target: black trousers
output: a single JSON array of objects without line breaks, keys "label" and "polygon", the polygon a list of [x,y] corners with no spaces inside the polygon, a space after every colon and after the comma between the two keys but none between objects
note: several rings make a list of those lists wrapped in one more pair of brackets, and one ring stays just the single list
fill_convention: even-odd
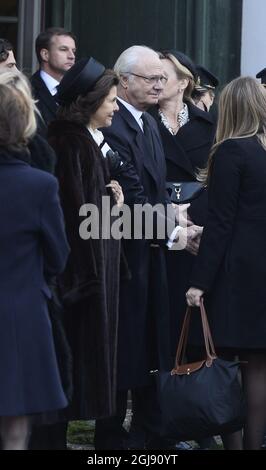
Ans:
[{"label": "black trousers", "polygon": [[133,415],[130,429],[128,433],[123,427],[123,423],[126,415],[127,407],[127,398],[128,394],[126,390],[117,393],[117,408],[116,415],[112,417],[96,421],[95,434],[95,450],[102,450],[140,449],[166,449],[170,447],[170,442],[165,440],[160,437],[160,430],[161,416],[159,406],[157,400],[155,384],[149,386],[131,390],[132,406]]},{"label": "black trousers", "polygon": [[107,418],[96,420],[95,429],[94,444],[96,450],[109,450],[113,449],[116,450],[127,449],[128,434],[123,427],[123,423],[126,415],[127,407],[127,391],[125,390],[117,393],[116,406],[116,415],[109,418]]}]

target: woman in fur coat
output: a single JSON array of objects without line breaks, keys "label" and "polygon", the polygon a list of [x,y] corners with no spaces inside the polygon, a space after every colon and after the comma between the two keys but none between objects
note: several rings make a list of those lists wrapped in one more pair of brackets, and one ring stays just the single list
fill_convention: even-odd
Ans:
[{"label": "woman in fur coat", "polygon": [[[57,154],[56,174],[59,181],[61,201],[65,218],[67,234],[71,250],[67,267],[59,279],[59,289],[65,309],[65,325],[67,336],[73,353],[73,398],[67,411],[66,420],[99,418],[109,416],[114,412],[116,383],[116,357],[119,281],[120,247],[119,241],[111,237],[103,237],[102,226],[105,218],[109,216],[102,212],[103,196],[109,198],[111,209],[116,203],[123,204],[123,195],[120,185],[115,181],[111,180],[105,154],[107,150],[106,145],[101,149],[103,137],[98,128],[111,125],[113,113],[118,109],[116,101],[116,88],[118,81],[116,74],[107,69],[92,58],[78,61],[64,77],[59,86],[57,98],[60,105],[58,112],[58,119],[49,126],[48,141]],[[92,220],[91,230],[99,230],[99,236],[93,238],[81,233],[81,224],[87,217],[80,217],[80,208],[85,204],[92,204],[99,212],[99,227],[95,225],[97,220]]]}]

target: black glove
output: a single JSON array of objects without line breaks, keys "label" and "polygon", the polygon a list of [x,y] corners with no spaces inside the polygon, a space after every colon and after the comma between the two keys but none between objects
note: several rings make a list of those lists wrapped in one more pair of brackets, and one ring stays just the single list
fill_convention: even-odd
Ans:
[{"label": "black glove", "polygon": [[110,149],[106,154],[106,159],[107,157],[110,173],[111,177],[118,175],[124,166],[124,163],[122,159],[117,151],[114,152],[114,151]]}]

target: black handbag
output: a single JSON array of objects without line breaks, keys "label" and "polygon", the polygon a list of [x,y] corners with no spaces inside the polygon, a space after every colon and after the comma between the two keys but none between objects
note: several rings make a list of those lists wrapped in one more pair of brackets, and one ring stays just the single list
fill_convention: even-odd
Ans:
[{"label": "black handbag", "polygon": [[200,196],[200,195],[205,189],[203,185],[199,182],[166,182],[166,190],[168,194],[171,201],[176,204],[181,204],[190,202]]},{"label": "black handbag", "polygon": [[203,302],[200,307],[206,353],[206,357],[201,361],[189,364],[184,364],[184,356],[187,343],[191,310],[187,310],[183,325],[177,350],[174,370],[167,372],[160,372],[156,374],[158,397],[161,410],[161,417],[162,421],[161,432],[162,436],[180,441],[185,440],[196,439],[238,431],[243,427],[245,416],[245,408],[243,395],[238,375],[240,363],[225,361],[217,357],[214,347]]}]

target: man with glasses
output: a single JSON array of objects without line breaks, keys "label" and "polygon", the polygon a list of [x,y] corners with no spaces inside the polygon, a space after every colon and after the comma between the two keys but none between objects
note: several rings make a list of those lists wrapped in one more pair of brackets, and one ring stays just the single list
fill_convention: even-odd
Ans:
[{"label": "man with glasses", "polygon": [[[120,307],[118,341],[117,412],[115,417],[96,421],[95,449],[151,448],[156,449],[165,448],[165,443],[160,438],[160,419],[154,384],[150,369],[167,368],[171,366],[169,347],[168,300],[166,271],[164,254],[165,240],[160,240],[154,235],[154,240],[147,240],[144,236],[140,239],[123,240],[123,245],[132,279],[122,279],[120,290]],[[167,79],[164,75],[162,64],[156,52],[146,46],[133,46],[122,53],[115,64],[114,69],[120,77],[120,83],[118,87],[118,98],[119,110],[113,118],[112,126],[104,130],[105,139],[112,149],[119,152],[122,158],[132,164],[135,170],[136,185],[132,185],[131,175],[121,174],[118,179],[123,189],[126,204],[132,207],[137,204],[142,206],[148,203],[153,207],[157,204],[166,205],[165,180],[166,174],[164,154],[158,129],[154,119],[146,112],[148,108],[158,103],[159,96]],[[123,427],[123,422],[126,414],[128,390],[131,390],[133,416],[130,440]]]},{"label": "man with glasses", "polygon": [[12,44],[7,40],[3,38],[0,38],[0,72],[2,71],[6,71],[10,70],[13,71],[17,70],[15,56],[14,58],[13,48]]}]

